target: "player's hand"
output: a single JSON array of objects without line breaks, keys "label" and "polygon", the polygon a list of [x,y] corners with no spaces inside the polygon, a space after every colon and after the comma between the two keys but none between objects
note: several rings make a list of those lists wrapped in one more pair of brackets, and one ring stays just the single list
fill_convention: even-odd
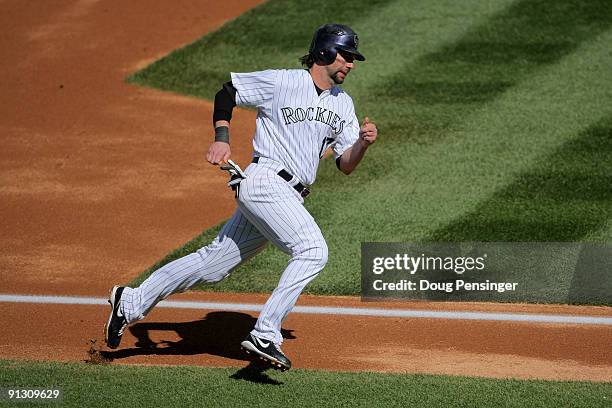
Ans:
[{"label": "player's hand", "polygon": [[210,163],[215,165],[220,164],[226,163],[230,159],[231,153],[230,144],[223,142],[213,142],[209,148],[208,152],[206,156],[206,160]]},{"label": "player's hand", "polygon": [[368,117],[365,117],[364,121],[360,129],[359,134],[359,138],[363,141],[368,145],[372,144],[376,141],[377,135],[377,129],[375,124],[370,122]]}]

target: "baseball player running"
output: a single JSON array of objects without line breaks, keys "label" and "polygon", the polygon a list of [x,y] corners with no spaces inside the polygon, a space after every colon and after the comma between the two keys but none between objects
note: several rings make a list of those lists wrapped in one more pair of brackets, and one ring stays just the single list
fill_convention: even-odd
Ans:
[{"label": "baseball player running", "polygon": [[[223,164],[233,177],[230,183],[236,192],[237,210],[212,243],[155,271],[137,288],[114,286],[110,293],[111,312],[105,327],[105,337],[108,347],[117,348],[127,325],[143,319],[157,303],[174,293],[182,292],[201,282],[217,282],[227,277],[234,268],[261,251],[268,241],[291,256],[277,286],[265,304],[253,329],[241,344],[245,351],[255,357],[266,360],[275,368],[285,371],[291,367],[291,362],[282,351],[281,324],[292,309],[304,287],[318,275],[328,261],[328,248],[320,229],[303,204],[315,179],[319,161],[328,148],[332,148],[338,170],[349,175],[361,161],[367,149],[377,139],[377,127],[366,118],[360,127],[351,97],[339,87],[355,66],[355,60],[364,61],[365,57],[358,51],[358,37],[352,29],[342,24],[327,24],[316,29],[308,54],[299,59],[307,69],[268,70],[248,73],[231,73],[231,81],[224,84],[215,97],[213,120],[215,129],[215,140],[209,148],[206,158],[211,164]],[[235,105],[257,107],[256,130],[253,141],[254,155],[252,163],[243,171],[230,160],[229,127]]]}]

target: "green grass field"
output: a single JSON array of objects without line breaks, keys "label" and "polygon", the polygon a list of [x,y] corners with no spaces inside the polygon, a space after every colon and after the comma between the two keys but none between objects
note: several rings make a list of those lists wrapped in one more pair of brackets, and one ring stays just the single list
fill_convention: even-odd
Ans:
[{"label": "green grass field", "polygon": [[[60,388],[64,396],[58,406],[77,407],[106,406],[152,407],[157,406],[168,408],[190,406],[217,407],[342,407],[474,407],[608,407],[612,398],[612,384],[569,382],[502,380],[476,378],[368,373],[342,373],[295,370],[285,373],[239,369],[183,367],[96,366],[74,363],[15,362],[0,360],[0,388],[17,387]],[[40,403],[19,403],[14,406],[40,406]]]},{"label": "green grass field", "polygon": [[[612,92],[610,76],[612,32],[612,3],[607,0],[440,1],[436,2],[355,0],[348,6],[319,0],[306,7],[299,1],[270,1],[230,22],[217,31],[173,53],[129,78],[132,83],[210,99],[229,76],[228,72],[299,66],[297,58],[306,52],[314,28],[330,19],[350,24],[360,35],[360,49],[368,59],[350,74],[344,87],[353,97],[360,119],[367,114],[379,127],[379,140],[355,173],[347,177],[338,172],[332,160],[323,160],[312,194],[306,204],[326,236],[331,253],[327,268],[306,288],[307,293],[353,295],[360,293],[360,242],[561,241],[612,242]],[[270,247],[223,282],[207,290],[270,292],[275,286],[288,258]],[[538,302],[612,304],[611,289],[606,299],[575,298],[571,285],[553,294],[543,295]],[[161,264],[208,243],[215,234],[214,228],[168,256]],[[586,280],[567,275],[557,279],[567,282]],[[532,281],[536,293],[548,279]],[[612,288],[612,275],[600,285]],[[131,283],[140,282],[150,271]]]}]

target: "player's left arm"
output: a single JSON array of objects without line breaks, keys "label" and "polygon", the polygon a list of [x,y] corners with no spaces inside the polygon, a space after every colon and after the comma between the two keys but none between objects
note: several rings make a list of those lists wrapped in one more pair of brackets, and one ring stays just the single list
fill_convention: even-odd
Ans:
[{"label": "player's left arm", "polygon": [[354,170],[363,158],[367,149],[377,140],[377,129],[375,124],[369,121],[367,116],[359,130],[359,137],[352,146],[343,152],[341,156],[337,160],[337,166],[344,174],[348,175]]}]

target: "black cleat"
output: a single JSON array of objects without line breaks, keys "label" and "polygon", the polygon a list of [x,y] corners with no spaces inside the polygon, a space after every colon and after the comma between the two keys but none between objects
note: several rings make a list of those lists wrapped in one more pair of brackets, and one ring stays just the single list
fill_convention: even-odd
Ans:
[{"label": "black cleat", "polygon": [[124,331],[128,324],[120,309],[120,302],[121,296],[124,290],[124,287],[119,286],[115,286],[111,289],[108,302],[111,306],[111,312],[107,322],[104,327],[105,335],[105,340],[108,347],[115,350],[119,345]]},{"label": "black cleat", "polygon": [[266,361],[272,365],[272,367],[281,371],[288,371],[291,367],[291,362],[284,354],[280,348],[271,341],[267,340],[263,340],[250,334],[249,334],[245,340],[240,344],[247,354],[253,354],[261,359]]}]

